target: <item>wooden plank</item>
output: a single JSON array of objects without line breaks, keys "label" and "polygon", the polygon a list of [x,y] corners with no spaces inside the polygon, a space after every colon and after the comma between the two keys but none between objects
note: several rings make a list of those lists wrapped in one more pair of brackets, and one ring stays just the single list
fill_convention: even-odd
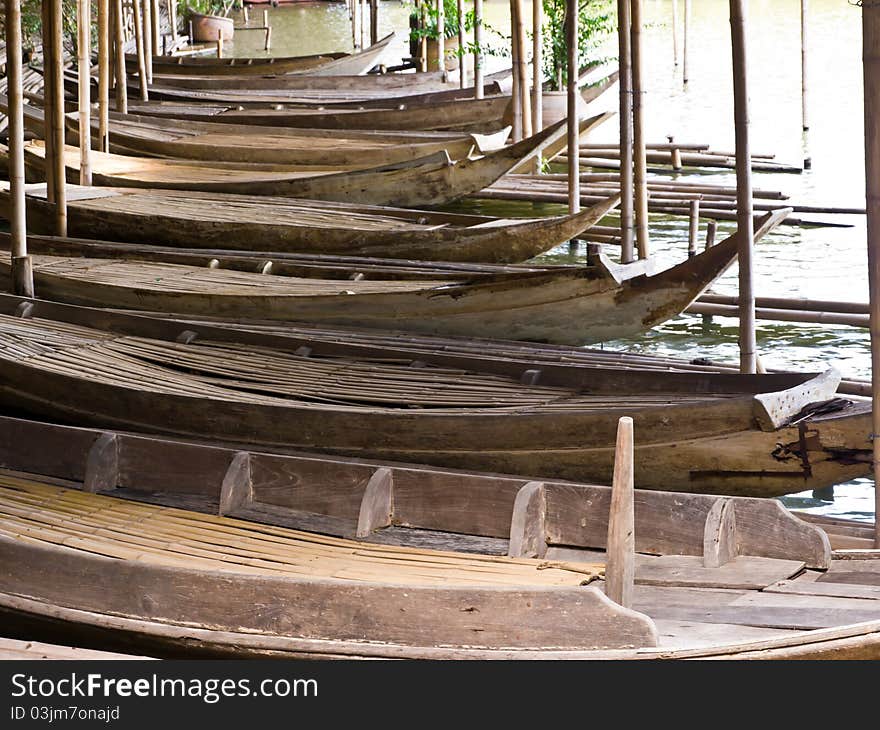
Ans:
[{"label": "wooden plank", "polygon": [[829,400],[834,397],[841,380],[841,375],[836,369],[830,368],[822,374],[804,383],[783,391],[756,394],[754,398],[756,419],[760,427],[766,431],[775,431],[785,425],[808,405]]},{"label": "wooden plank", "polygon": [[547,550],[546,529],[545,523],[546,509],[545,490],[543,482],[534,481],[526,484],[518,491],[515,499],[511,521],[508,553],[509,557],[520,557],[539,558],[544,556]]},{"label": "wooden plank", "polygon": [[730,624],[718,624],[673,620],[656,620],[659,637],[659,645],[660,649],[676,650],[718,647],[729,644],[772,639],[793,634],[792,630],[773,629]]},{"label": "wooden plank", "polygon": [[393,471],[387,467],[380,467],[374,473],[367,484],[360,507],[356,536],[360,538],[366,537],[377,530],[388,526],[392,524],[394,508],[393,497]]},{"label": "wooden plank", "polygon": [[735,558],[739,551],[734,504],[729,498],[721,498],[716,501],[707,516],[704,528],[704,538],[703,561],[706,568],[717,568],[728,563]]},{"label": "wooden plank", "polygon": [[738,556],[718,567],[706,567],[700,557],[667,555],[665,556],[641,556],[635,574],[636,584],[649,585],[741,589],[762,589],[780,580],[792,577],[804,568],[803,561],[780,560],[770,558]]},{"label": "wooden plank", "polygon": [[633,467],[633,419],[628,417],[619,418],[613,471],[611,503],[608,520],[606,583],[606,593],[612,600],[625,607],[631,607],[635,567],[634,506]]},{"label": "wooden plank", "polygon": [[224,477],[221,487],[218,514],[223,515],[247,506],[253,500],[250,463],[250,453],[242,451],[236,453],[231,462]]},{"label": "wooden plank", "polygon": [[370,543],[408,547],[418,549],[426,549],[502,556],[508,554],[508,541],[504,539],[478,536],[432,530],[426,530],[392,526],[368,536],[364,541]]},{"label": "wooden plank", "polygon": [[112,490],[117,486],[119,471],[118,447],[119,440],[116,434],[111,432],[104,432],[94,442],[87,455],[83,487],[85,491],[94,492]]},{"label": "wooden plank", "polygon": [[788,580],[783,580],[773,584],[764,589],[765,592],[774,593],[784,593],[873,600],[880,600],[880,586],[875,585],[852,584],[836,582],[824,582],[819,579],[823,574],[814,571],[810,571],[804,574]]}]

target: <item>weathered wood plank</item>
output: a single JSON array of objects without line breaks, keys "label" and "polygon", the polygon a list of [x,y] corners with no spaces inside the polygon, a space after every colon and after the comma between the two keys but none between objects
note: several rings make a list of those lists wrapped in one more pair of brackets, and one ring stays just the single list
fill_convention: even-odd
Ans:
[{"label": "weathered wood plank", "polygon": [[250,453],[243,451],[236,453],[229,465],[221,485],[218,514],[224,515],[247,506],[253,499],[250,462]]},{"label": "weathered wood plank", "polygon": [[770,593],[782,593],[874,600],[880,600],[880,586],[876,585],[853,584],[836,582],[827,582],[820,580],[823,574],[814,571],[810,571],[792,579],[782,580],[767,587],[764,591]]},{"label": "weathered wood plank", "polygon": [[392,470],[387,467],[379,467],[371,477],[365,489],[360,507],[356,535],[360,538],[366,537],[377,530],[388,526],[392,524],[394,508],[393,495],[393,481]]},{"label": "weathered wood plank", "polygon": [[737,556],[739,549],[734,504],[729,498],[722,498],[717,500],[710,510],[704,528],[704,538],[703,561],[706,568],[717,568],[729,562]]},{"label": "weathered wood plank", "polygon": [[515,499],[511,521],[508,551],[508,555],[512,557],[543,557],[547,550],[546,530],[545,521],[546,509],[545,490],[543,482],[534,481],[524,485],[517,494]]}]

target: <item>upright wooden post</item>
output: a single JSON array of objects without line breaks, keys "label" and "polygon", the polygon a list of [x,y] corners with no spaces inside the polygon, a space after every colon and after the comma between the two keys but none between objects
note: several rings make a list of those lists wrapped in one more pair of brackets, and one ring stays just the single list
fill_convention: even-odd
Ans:
[{"label": "upright wooden post", "polygon": [[682,62],[683,74],[683,83],[687,84],[689,79],[688,68],[688,49],[689,31],[691,15],[691,0],[685,0],[684,15],[683,42]]},{"label": "upright wooden post", "polygon": [[154,49],[152,39],[153,39],[152,26],[152,6],[153,0],[141,0],[142,5],[143,21],[142,29],[147,81],[152,85],[152,64]]},{"label": "upright wooden post", "polygon": [[23,112],[21,11],[20,0],[6,0],[5,34],[6,44],[6,66],[8,107],[7,111],[9,163],[8,174],[10,185],[10,204],[11,260],[13,293],[20,296],[34,297],[33,275],[27,251]]},{"label": "upright wooden post", "polygon": [[641,33],[642,29],[642,0],[631,0],[632,106],[633,112],[633,131],[634,201],[636,240],[639,258],[646,259],[649,255],[648,202],[647,181],[646,142],[644,132],[644,118],[643,105],[645,94],[643,83],[643,70]]},{"label": "upright wooden post", "polygon": [[[177,12],[176,8],[177,4],[177,0],[167,0],[167,9],[172,39],[173,43],[171,47],[176,48],[178,39],[177,20]],[[245,11],[245,21],[247,24],[247,5],[244,5]]]},{"label": "upright wooden post", "polygon": [[159,55],[160,41],[160,27],[159,0],[150,0],[151,40],[151,47],[152,51],[151,58],[152,65],[152,55]]},{"label": "upright wooden post", "polygon": [[378,41],[378,19],[379,13],[378,4],[378,0],[370,0],[370,41],[371,45],[375,45]]},{"label": "upright wooden post", "polygon": [[730,16],[732,48],[736,153],[737,203],[737,231],[739,238],[738,260],[739,264],[739,328],[740,364],[742,373],[756,373],[756,359],[755,298],[753,287],[754,268],[753,263],[753,248],[754,242],[748,95],[747,51],[745,28],[745,0],[730,0]]},{"label": "upright wooden post", "polygon": [[127,86],[125,56],[124,19],[124,11],[123,0],[113,0],[113,27],[115,66],[115,102],[116,112],[127,113]]},{"label": "upright wooden post", "polygon": [[689,230],[688,249],[688,257],[694,257],[697,253],[697,244],[699,232],[700,202],[699,198],[696,198],[690,202]]},{"label": "upright wooden post", "polygon": [[619,207],[621,234],[621,263],[631,263],[634,259],[633,183],[632,77],[631,72],[631,31],[630,0],[618,0],[619,86],[619,116],[620,182],[621,202]]},{"label": "upright wooden post", "polygon": [[567,144],[568,166],[568,200],[570,213],[580,212],[580,171],[579,148],[578,97],[578,0],[566,0],[565,32],[567,51]]},{"label": "upright wooden post", "polygon": [[606,570],[606,594],[608,598],[626,608],[632,605],[635,566],[633,421],[631,417],[621,417],[618,424],[608,528]]},{"label": "upright wooden post", "polygon": [[436,0],[437,26],[437,41],[438,69],[445,74],[446,67],[445,64],[445,5],[444,0]]},{"label": "upright wooden post", "polygon": [[51,116],[52,156],[49,162],[52,168],[52,180],[54,189],[55,223],[55,234],[59,236],[67,236],[66,184],[64,159],[65,131],[63,70],[63,15],[62,0],[47,0],[49,5],[51,63],[48,74],[51,78],[52,98],[47,98],[46,103],[54,110]]},{"label": "upright wooden post", "polygon": [[98,20],[98,112],[99,134],[98,149],[103,152],[109,152],[109,101],[110,79],[110,23],[109,0],[97,0]]},{"label": "upright wooden post", "polygon": [[875,482],[875,526],[874,547],[880,548],[880,359],[880,6],[872,2],[862,4],[864,110],[866,199],[870,330],[872,371],[872,420],[873,470]]},{"label": "upright wooden post", "polygon": [[679,51],[678,28],[678,0],[672,0],[672,30],[674,66],[677,67],[679,64]]},{"label": "upright wooden post", "polygon": [[466,45],[465,26],[465,10],[463,0],[457,0],[458,32],[459,77],[460,87],[462,90],[468,86],[468,75],[466,65],[466,58],[464,51]]},{"label": "upright wooden post", "polygon": [[479,99],[483,98],[484,93],[483,84],[482,52],[482,0],[474,0],[474,52],[473,56],[474,72],[474,82],[475,98]]},{"label": "upright wooden post", "polygon": [[360,0],[359,4],[360,10],[360,45],[363,49],[364,46],[366,33],[366,0]]},{"label": "upright wooden post", "polygon": [[218,29],[216,44],[216,54],[218,59],[223,59],[223,34],[222,29]]},{"label": "upright wooden post", "polygon": [[[535,133],[539,132],[544,128],[543,119],[543,38],[542,32],[543,22],[543,0],[533,0],[533,43],[532,66],[533,79],[532,92],[532,125]],[[539,154],[537,161],[539,171],[541,159]]]},{"label": "upright wooden post", "polygon": [[146,49],[145,44],[143,22],[143,17],[141,7],[141,0],[132,0],[136,47],[137,54],[140,95],[142,101],[148,101],[148,80],[145,53]]},{"label": "upright wooden post", "polygon": [[802,108],[802,129],[805,131],[809,129],[808,104],[808,56],[807,52],[808,40],[808,0],[801,0],[801,42]]},{"label": "upright wooden post", "polygon": [[79,184],[88,186],[92,185],[91,156],[91,100],[90,96],[91,66],[91,43],[90,0],[77,0],[77,50],[78,72],[78,109],[79,131],[80,169]]},{"label": "upright wooden post", "polygon": [[518,78],[520,86],[520,101],[522,108],[522,125],[523,137],[530,137],[533,132],[527,56],[527,39],[525,27],[524,9],[522,0],[513,0],[516,11],[516,25],[519,73]]},{"label": "upright wooden post", "polygon": [[510,0],[509,4],[510,10],[512,69],[512,85],[511,94],[512,116],[512,135],[514,143],[523,139],[521,87],[519,75],[520,71],[519,59],[520,55],[519,43],[520,39],[516,24],[516,0]]},{"label": "upright wooden post", "polygon": [[[427,72],[428,68],[427,55],[427,36],[423,35],[420,39],[420,57],[419,68],[421,72]],[[424,31],[426,28],[426,20],[427,4],[428,0],[420,0],[419,9],[420,7],[420,23],[419,27]]]}]

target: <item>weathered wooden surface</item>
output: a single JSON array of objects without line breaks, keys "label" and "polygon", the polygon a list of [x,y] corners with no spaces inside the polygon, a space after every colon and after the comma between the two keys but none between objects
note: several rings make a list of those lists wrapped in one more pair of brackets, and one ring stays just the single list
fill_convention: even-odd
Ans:
[{"label": "weathered wooden surface", "polygon": [[392,470],[386,467],[381,467],[374,472],[366,486],[360,507],[358,518],[357,537],[364,538],[376,531],[392,524],[394,509],[394,499],[393,476]]},{"label": "weathered wooden surface", "polygon": [[529,482],[518,491],[515,499],[511,521],[508,555],[512,557],[533,557],[540,558],[544,556],[547,550],[546,535],[546,511],[545,488],[543,482]]},{"label": "weathered wooden surface", "polygon": [[60,660],[88,661],[95,660],[140,660],[147,659],[150,657],[137,656],[100,651],[70,646],[64,646],[33,641],[26,641],[8,638],[0,638],[0,659],[5,661]]}]

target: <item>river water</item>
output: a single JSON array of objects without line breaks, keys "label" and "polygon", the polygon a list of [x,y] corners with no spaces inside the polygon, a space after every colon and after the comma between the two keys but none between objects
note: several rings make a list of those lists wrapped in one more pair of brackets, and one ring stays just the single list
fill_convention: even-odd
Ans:
[{"label": "river water", "polygon": [[[811,128],[805,140],[801,130],[800,0],[750,0],[748,24],[752,148],[755,153],[775,154],[778,161],[799,165],[809,155],[813,167],[801,174],[757,173],[754,188],[783,191],[796,203],[857,208],[864,206],[863,127],[860,9],[842,0],[811,0],[809,26],[809,112]],[[727,0],[694,0],[688,43],[689,84],[682,84],[682,68],[674,66],[671,0],[645,0],[646,118],[648,142],[664,142],[671,133],[678,141],[706,143],[719,150],[734,149],[733,105],[728,5]],[[845,223],[850,227],[781,227],[756,244],[756,294],[867,302],[865,217],[804,214],[804,218]],[[866,377],[871,373],[868,330],[849,327],[758,321],[758,352],[766,367],[817,370],[833,366],[849,377]],[[259,31],[237,32],[232,51],[235,55],[291,55],[352,50],[352,32],[344,2],[317,2],[269,8],[273,49],[265,54]],[[708,325],[699,317],[682,315],[640,337],[605,344],[606,349],[627,349],[662,355],[737,361],[737,320],[717,317]],[[863,519],[873,519],[873,480],[866,478],[836,487],[833,500],[816,498],[809,492],[784,498],[786,504],[826,514]],[[672,265],[686,256],[687,220],[651,215],[651,247],[661,260]],[[407,54],[408,5],[396,1],[379,3],[379,35],[399,31],[390,63]],[[467,206],[496,214],[526,215],[557,210],[556,206],[487,202]],[[487,25],[503,33],[509,32],[509,5],[503,0],[486,0],[483,7]],[[713,292],[736,294],[736,265],[713,286]],[[733,173],[678,176],[683,179],[735,185]],[[567,245],[544,255],[547,260],[572,261]],[[595,134],[598,141],[615,139],[618,130],[610,122]],[[489,71],[504,67],[506,58],[488,55],[486,65]],[[251,10],[251,24],[261,24],[263,5]],[[598,53],[614,56],[617,46],[612,38]],[[683,2],[679,2],[679,44],[682,39]],[[731,230],[730,224],[721,224],[718,237]],[[531,18],[530,0],[526,0],[526,17]]]}]

